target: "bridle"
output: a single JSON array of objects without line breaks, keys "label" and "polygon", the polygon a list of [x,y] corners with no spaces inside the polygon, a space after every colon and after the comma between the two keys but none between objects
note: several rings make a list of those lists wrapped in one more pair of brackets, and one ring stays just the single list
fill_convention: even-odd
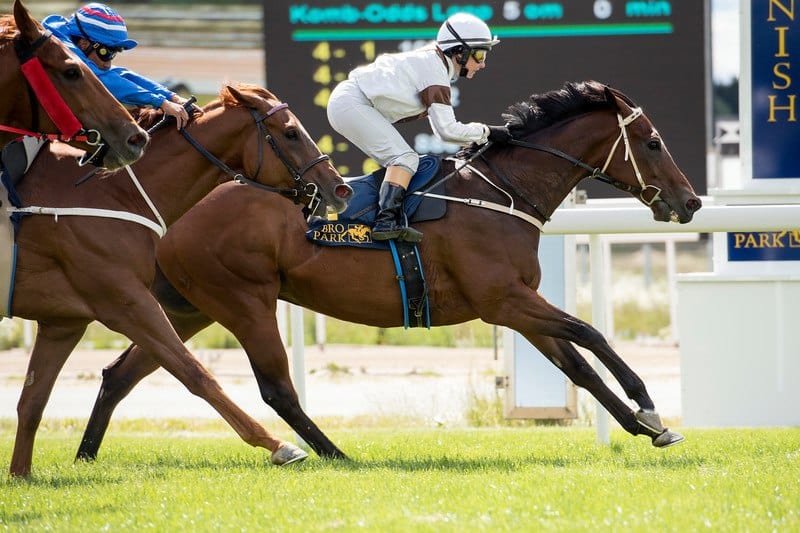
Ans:
[{"label": "bridle", "polygon": [[53,34],[47,29],[33,43],[28,43],[18,37],[13,40],[16,53],[19,59],[21,70],[27,82],[33,123],[32,130],[38,129],[38,114],[37,109],[39,105],[44,109],[61,134],[49,134],[36,132],[4,125],[0,125],[0,130],[21,135],[36,137],[43,140],[76,141],[83,142],[91,146],[102,146],[102,139],[99,130],[86,130],[64,101],[45,71],[38,57],[34,55],[35,51],[45,43]]},{"label": "bridle", "polygon": [[275,154],[287,169],[294,179],[294,187],[288,188],[272,187],[258,182],[242,173],[235,171],[208,151],[183,128],[179,131],[193,147],[227,175],[237,182],[280,194],[293,199],[295,203],[304,203],[303,199],[308,198],[306,205],[309,211],[313,212],[322,200],[316,183],[304,181],[302,176],[310,169],[317,164],[330,159],[329,155],[323,154],[313,159],[298,169],[294,167],[275,140],[265,122],[274,114],[289,107],[287,103],[280,103],[263,114],[259,114],[255,109],[250,108],[249,110],[259,131],[258,158],[258,165],[255,172],[256,177],[261,169],[263,161],[263,147],[262,138],[269,144]]},{"label": "bridle", "polygon": [[[645,205],[650,206],[661,198],[662,191],[659,187],[645,183],[632,151],[626,127],[643,115],[642,108],[631,108],[631,114],[623,118],[620,112],[616,114],[620,133],[613,144],[602,168],[591,166],[562,151],[546,146],[514,139],[510,140],[508,144],[546,152],[566,160],[577,166],[590,172],[589,177],[602,181],[630,194],[638,196]],[[620,181],[610,176],[605,173],[613,158],[621,139],[624,143],[625,151],[624,157],[626,161],[630,159],[631,164],[637,179],[639,186],[631,185]],[[648,200],[644,195],[649,191],[653,194]],[[521,195],[524,200],[536,208],[534,204]]]}]

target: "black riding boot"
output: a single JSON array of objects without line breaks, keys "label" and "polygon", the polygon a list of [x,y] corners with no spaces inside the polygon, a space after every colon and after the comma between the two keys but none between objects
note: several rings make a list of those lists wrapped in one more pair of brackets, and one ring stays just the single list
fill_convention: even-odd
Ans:
[{"label": "black riding boot", "polygon": [[411,242],[419,242],[422,238],[422,233],[407,226],[402,222],[405,218],[402,211],[403,199],[406,191],[399,185],[384,181],[381,186],[379,193],[379,210],[372,228],[372,239],[378,241],[396,239]]}]

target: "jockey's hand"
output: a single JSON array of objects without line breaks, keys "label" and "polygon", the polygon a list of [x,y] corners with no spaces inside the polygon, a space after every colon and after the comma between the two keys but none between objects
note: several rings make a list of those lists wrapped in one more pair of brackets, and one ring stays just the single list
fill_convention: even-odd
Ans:
[{"label": "jockey's hand", "polygon": [[[188,108],[190,119],[196,115],[203,115],[204,113],[203,109],[195,103],[192,103]],[[190,100],[179,96],[181,95],[176,94],[172,99],[172,101],[177,103],[186,108],[186,103]]]},{"label": "jockey's hand", "polygon": [[188,113],[180,103],[164,100],[160,108],[164,113],[166,115],[172,116],[176,118],[177,129],[179,130],[188,124],[189,118]]},{"label": "jockey's hand", "polygon": [[493,126],[489,125],[488,127],[489,131],[488,140],[498,144],[505,144],[512,140],[513,138],[507,126]]}]

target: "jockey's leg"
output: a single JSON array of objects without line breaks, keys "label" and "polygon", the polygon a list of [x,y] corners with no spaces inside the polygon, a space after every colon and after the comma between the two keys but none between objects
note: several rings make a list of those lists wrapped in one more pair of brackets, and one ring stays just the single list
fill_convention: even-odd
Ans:
[{"label": "jockey's leg", "polygon": [[422,238],[422,233],[407,226],[402,208],[404,196],[412,176],[409,170],[401,166],[387,166],[386,174],[379,193],[379,211],[372,229],[372,239],[378,241],[396,239],[412,242],[419,242]]}]

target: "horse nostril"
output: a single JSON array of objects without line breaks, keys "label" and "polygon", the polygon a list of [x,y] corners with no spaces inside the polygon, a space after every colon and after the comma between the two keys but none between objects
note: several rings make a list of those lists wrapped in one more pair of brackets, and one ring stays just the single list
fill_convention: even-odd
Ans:
[{"label": "horse nostril", "polygon": [[695,197],[690,199],[686,202],[686,207],[688,211],[693,213],[697,211],[702,207],[702,203],[700,199]]},{"label": "horse nostril", "polygon": [[141,133],[137,133],[129,137],[127,141],[130,146],[137,148],[144,148],[149,141],[149,137],[143,130]]},{"label": "horse nostril", "polygon": [[349,199],[353,194],[353,189],[349,185],[343,184],[339,184],[334,189],[334,193],[338,198],[345,199]]}]

